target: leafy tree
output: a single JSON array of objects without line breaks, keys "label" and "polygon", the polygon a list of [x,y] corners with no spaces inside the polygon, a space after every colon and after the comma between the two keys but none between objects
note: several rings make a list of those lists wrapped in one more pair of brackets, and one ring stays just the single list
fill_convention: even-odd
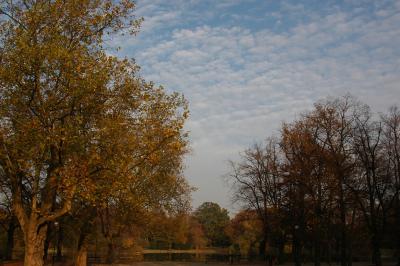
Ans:
[{"label": "leafy tree", "polygon": [[203,228],[196,218],[192,217],[190,217],[189,226],[189,237],[188,241],[195,249],[199,249],[205,247],[207,244],[207,239],[204,232]]},{"label": "leafy tree", "polygon": [[238,245],[240,249],[241,254],[250,255],[253,250],[257,249],[260,242],[262,238],[262,222],[259,218],[257,212],[250,210],[243,210],[236,215],[231,221],[229,225],[226,229],[226,232],[230,238],[233,243]]},{"label": "leafy tree", "polygon": [[205,234],[211,246],[226,246],[229,244],[229,240],[225,232],[225,227],[229,224],[229,220],[228,211],[225,209],[220,207],[217,203],[209,202],[205,202],[198,207],[195,211],[193,215],[202,226]]},{"label": "leafy tree", "polygon": [[314,251],[314,259],[315,265],[320,265],[322,247],[321,236],[327,230],[322,226],[329,221],[329,210],[333,201],[334,195],[331,189],[334,182],[332,176],[328,171],[326,157],[325,146],[320,144],[317,137],[320,129],[318,123],[314,123],[313,119],[306,115],[301,119],[290,124],[284,124],[282,131],[281,148],[285,156],[284,168],[285,174],[283,177],[285,185],[287,189],[286,195],[288,200],[286,206],[287,211],[291,214],[289,221],[293,238],[293,250],[295,262],[298,266],[301,262],[301,252],[303,245],[306,243],[305,234],[307,224],[311,227],[312,240]]},{"label": "leafy tree", "polygon": [[[103,38],[127,29],[134,34],[138,30],[139,21],[132,14],[134,7],[133,1],[97,1],[93,0],[77,1],[54,1],[37,0],[33,1],[0,1],[0,120],[0,158],[1,180],[11,191],[13,210],[23,231],[25,243],[25,265],[43,265],[44,246],[49,224],[68,213],[74,205],[86,201],[91,205],[103,208],[118,195],[128,195],[127,190],[138,203],[156,190],[159,195],[152,206],[165,206],[174,199],[162,196],[173,187],[175,193],[184,193],[187,186],[180,174],[181,168],[180,159],[186,148],[186,136],[181,130],[188,113],[185,100],[178,94],[167,95],[164,90],[137,77],[137,67],[134,63],[107,55],[103,47]],[[173,165],[160,163],[168,157],[175,158]]]}]

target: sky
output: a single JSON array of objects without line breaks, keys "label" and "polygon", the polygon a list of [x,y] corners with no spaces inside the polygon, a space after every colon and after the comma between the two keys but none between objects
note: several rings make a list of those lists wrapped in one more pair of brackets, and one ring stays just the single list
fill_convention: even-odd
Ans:
[{"label": "sky", "polygon": [[185,174],[191,185],[198,189],[192,195],[194,208],[206,201],[216,202],[233,213],[239,208],[231,203],[232,193],[223,178],[230,172],[228,160],[238,161],[240,152],[270,136],[277,135],[283,121],[290,122],[302,112],[309,110],[316,101],[329,97],[338,97],[349,93],[371,106],[375,112],[384,112],[389,106],[400,103],[400,0],[344,0],[340,1],[326,0],[167,0],[137,0],[136,16],[145,18],[137,36],[121,36],[112,40],[112,44],[121,47],[117,54],[122,57],[134,58],[141,68],[140,75],[147,80],[163,86],[168,90],[183,93],[188,100],[191,114],[185,128],[190,134],[191,153],[185,159]]}]

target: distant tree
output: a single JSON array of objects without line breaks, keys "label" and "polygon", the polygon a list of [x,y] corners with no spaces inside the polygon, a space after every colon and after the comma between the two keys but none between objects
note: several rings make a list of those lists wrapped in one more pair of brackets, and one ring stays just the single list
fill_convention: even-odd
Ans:
[{"label": "distant tree", "polygon": [[[380,250],[383,245],[393,246],[393,241],[398,241],[399,227],[399,214],[400,116],[397,107],[391,108],[388,114],[382,115],[380,120],[370,111],[369,107],[358,102],[349,95],[336,99],[330,99],[316,103],[311,111],[304,113],[295,122],[283,124],[280,138],[274,144],[270,142],[252,147],[244,152],[241,163],[232,163],[232,171],[230,175],[235,193],[235,200],[247,204],[246,208],[257,212],[263,224],[265,241],[277,247],[286,242],[291,244],[294,263],[299,266],[311,255],[316,266],[320,265],[323,260],[330,262],[333,257],[339,259],[342,265],[348,266],[352,264],[354,254],[366,254],[368,239],[373,265],[382,265]],[[394,233],[387,236],[386,231],[391,225],[389,232]]]},{"label": "distant tree", "polygon": [[258,246],[262,238],[262,222],[259,218],[257,213],[252,210],[243,210],[236,215],[231,221],[228,227],[227,226],[226,232],[230,238],[233,244],[238,245],[242,254],[247,255],[251,254],[254,250],[258,251]]},{"label": "distant tree", "polygon": [[266,249],[269,239],[271,215],[282,207],[283,193],[282,187],[283,183],[280,166],[280,157],[278,144],[275,139],[270,139],[263,145],[255,145],[251,148],[246,150],[241,157],[241,161],[237,163],[231,162],[231,173],[228,175],[230,184],[235,192],[234,197],[234,201],[244,205],[246,208],[255,210],[259,218],[262,222],[262,228],[263,236],[259,246],[261,255],[265,255]]},{"label": "distant tree", "polygon": [[354,216],[356,210],[352,210],[353,214],[350,213],[353,200],[350,194],[347,186],[354,170],[355,161],[352,148],[352,142],[354,119],[353,113],[357,102],[350,96],[345,96],[340,98],[323,101],[316,104],[314,109],[308,115],[315,125],[318,125],[319,129],[316,137],[320,145],[323,149],[328,159],[326,162],[330,172],[333,176],[333,182],[330,187],[335,190],[335,195],[337,199],[338,218],[340,231],[341,266],[346,266],[352,263],[352,253],[351,234],[352,219],[347,218]]},{"label": "distant tree", "polygon": [[225,246],[229,245],[229,239],[225,232],[225,228],[229,223],[230,218],[226,209],[220,207],[217,203],[209,202],[205,202],[198,207],[195,211],[193,215],[195,218],[203,228],[205,235],[209,241],[210,246]]},{"label": "distant tree", "polygon": [[[285,155],[285,160],[283,168],[285,171],[284,180],[287,198],[285,206],[291,218],[288,218],[293,238],[293,248],[294,258],[296,265],[300,265],[302,260],[301,255],[303,247],[307,242],[311,242],[314,250],[314,265],[320,265],[322,248],[322,235],[326,229],[323,225],[328,223],[329,219],[329,210],[333,202],[334,194],[331,189],[334,181],[327,167],[326,154],[324,150],[326,144],[319,142],[317,138],[321,127],[309,117],[305,116],[300,119],[289,124],[284,124],[282,131],[282,137],[280,145],[282,150]],[[305,239],[306,233],[306,227],[310,227],[311,239]]]},{"label": "distant tree", "polygon": [[387,114],[382,115],[381,119],[383,123],[383,141],[384,151],[385,162],[389,177],[390,177],[392,186],[390,190],[393,197],[393,217],[389,217],[394,221],[394,239],[396,239],[397,257],[397,265],[400,266],[400,110],[398,106],[392,106]]},{"label": "distant tree", "polygon": [[191,216],[190,218],[189,225],[189,237],[188,241],[191,245],[193,247],[196,249],[199,249],[207,246],[207,239],[204,232],[203,228],[199,222],[198,223],[197,219]]},{"label": "distant tree", "polygon": [[382,241],[385,232],[388,209],[393,201],[393,196],[391,188],[393,187],[387,164],[385,161],[386,157],[384,147],[382,143],[383,137],[383,130],[381,121],[374,121],[372,115],[368,106],[361,106],[355,116],[353,142],[354,140],[354,153],[356,157],[356,168],[352,177],[352,182],[347,182],[355,198],[361,212],[370,234],[372,254],[372,261],[374,265],[378,266],[382,265],[380,249],[382,245]]}]

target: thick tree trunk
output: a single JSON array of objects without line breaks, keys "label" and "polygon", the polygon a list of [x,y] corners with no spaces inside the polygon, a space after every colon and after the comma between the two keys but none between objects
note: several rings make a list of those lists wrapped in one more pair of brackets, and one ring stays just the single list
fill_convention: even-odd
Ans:
[{"label": "thick tree trunk", "polygon": [[7,243],[5,253],[5,260],[11,260],[14,246],[14,234],[15,230],[17,227],[17,221],[15,217],[16,216],[12,216],[8,225],[7,234]]},{"label": "thick tree trunk", "polygon": [[75,260],[75,266],[86,266],[87,264],[87,250],[85,244],[78,249]]},{"label": "thick tree trunk", "polygon": [[25,249],[24,266],[43,266],[44,264],[43,255],[44,257],[44,247],[46,236],[47,229],[47,225],[43,225],[37,229],[36,224],[31,223],[27,229],[29,229],[25,233]]},{"label": "thick tree trunk", "polygon": [[88,223],[83,226],[83,227],[80,231],[80,233],[78,241],[77,250],[75,258],[75,266],[86,266],[87,264],[87,245],[86,247],[87,241],[87,235]]}]

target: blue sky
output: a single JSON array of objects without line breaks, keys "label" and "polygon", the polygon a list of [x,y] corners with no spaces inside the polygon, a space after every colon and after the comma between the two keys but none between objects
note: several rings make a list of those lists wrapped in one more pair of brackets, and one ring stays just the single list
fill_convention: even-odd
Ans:
[{"label": "blue sky", "polygon": [[120,56],[134,58],[141,67],[141,75],[146,79],[162,85],[169,90],[182,92],[189,101],[191,116],[186,127],[190,134],[192,153],[187,156],[185,173],[190,183],[199,189],[193,194],[194,208],[205,201],[214,201],[234,212],[236,208],[229,203],[231,195],[221,176],[229,172],[228,160],[237,160],[239,152],[253,144],[278,133],[282,122],[294,120],[296,115],[311,108],[314,101],[331,96],[341,96],[349,92],[378,112],[384,112],[389,105],[400,104],[400,1],[344,0],[340,1],[324,0],[292,1],[262,0],[137,0],[136,16],[145,18],[138,36],[126,36],[113,39],[111,44],[121,46]]}]

